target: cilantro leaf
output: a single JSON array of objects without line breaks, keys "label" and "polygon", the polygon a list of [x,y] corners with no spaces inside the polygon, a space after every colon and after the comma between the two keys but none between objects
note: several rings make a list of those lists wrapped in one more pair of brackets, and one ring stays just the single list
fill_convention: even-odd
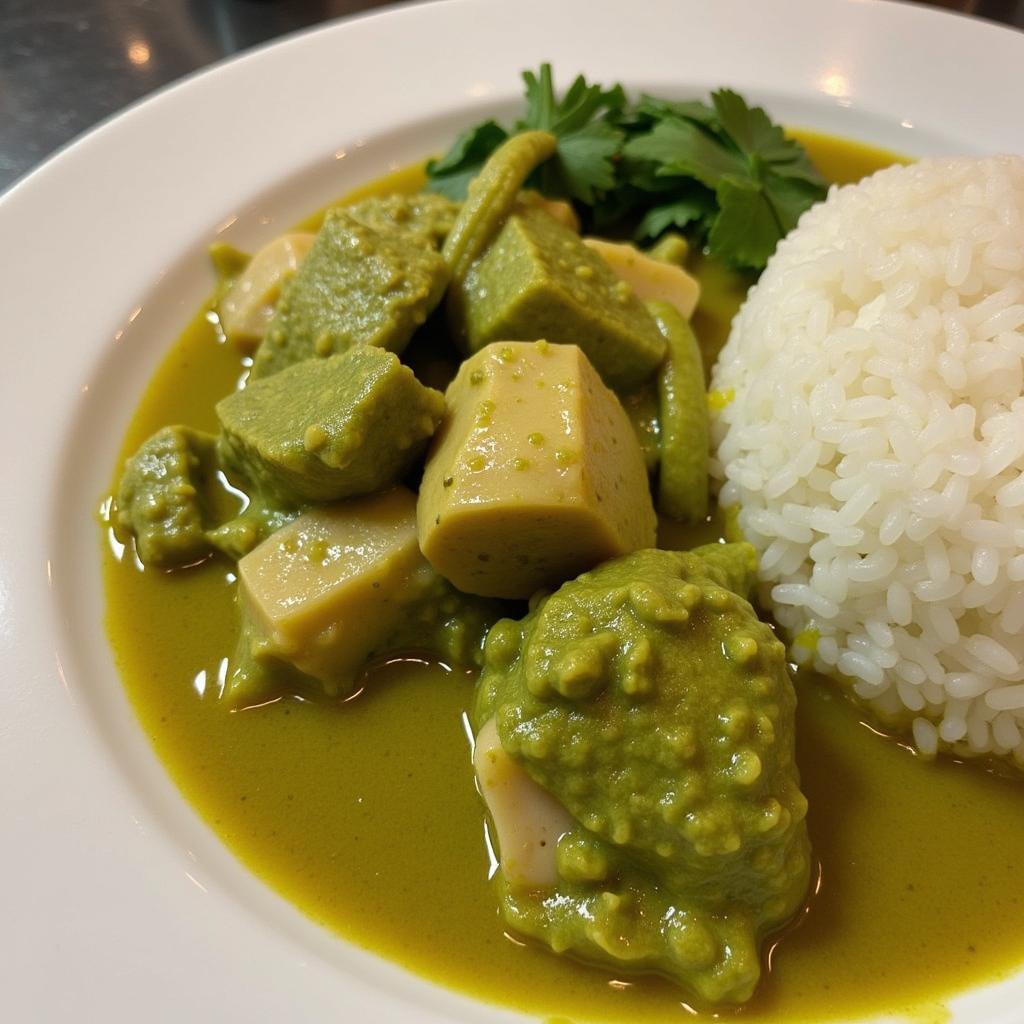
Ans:
[{"label": "cilantro leaf", "polygon": [[774,250],[781,235],[775,213],[762,188],[756,183],[744,178],[728,176],[722,178],[716,190],[716,197],[720,208],[709,233],[708,243],[711,253],[724,261],[737,266],[763,267]]},{"label": "cilantro leaf", "polygon": [[508,132],[493,120],[488,120],[460,134],[446,154],[437,160],[428,161],[426,168],[428,179],[427,188],[455,200],[462,200],[466,196],[469,182],[476,176],[487,159],[508,137]]},{"label": "cilantro leaf", "polygon": [[610,189],[615,185],[615,159],[624,138],[623,132],[606,120],[594,120],[599,115],[612,115],[623,108],[627,99],[620,85],[606,91],[599,86],[589,84],[582,75],[577,76],[560,102],[556,99],[550,63],[544,63],[537,75],[529,71],[522,73],[526,87],[527,113],[516,126],[518,130],[542,129],[553,132],[558,138],[556,153],[539,170],[535,184],[546,195],[575,199],[593,206],[598,192]]},{"label": "cilantro leaf", "polygon": [[550,131],[560,137],[577,131],[589,124],[600,112],[613,113],[622,110],[626,102],[624,91],[620,84],[607,91],[598,85],[588,84],[583,75],[578,75],[560,102],[555,97],[551,65],[543,63],[538,74],[526,70],[522,75],[526,88],[527,110],[525,117],[517,123],[517,130],[537,129]]},{"label": "cilantro leaf", "polygon": [[673,101],[661,99],[643,93],[636,106],[634,113],[637,119],[646,119],[652,122],[656,122],[672,117],[690,121],[706,127],[712,127],[717,119],[715,109],[700,101]]},{"label": "cilantro leaf", "polygon": [[[619,84],[607,89],[578,74],[561,97],[556,94],[551,66],[544,62],[537,71],[524,71],[525,109],[513,130],[543,129],[554,133],[558,141],[554,155],[536,170],[527,183],[547,196],[574,199],[587,224],[619,233],[633,231],[638,239],[655,238],[670,227],[684,228],[692,239],[705,239],[714,255],[736,266],[762,268],[780,238],[796,224],[803,211],[825,195],[826,184],[800,144],[787,136],[760,106],[750,106],[735,90],[718,89],[708,103],[697,100],[671,100],[644,94],[632,105]],[[505,128],[489,120],[460,135],[446,155],[427,164],[428,188],[459,199],[490,154],[509,136]]]},{"label": "cilantro leaf", "polygon": [[661,120],[650,132],[639,136],[626,143],[624,153],[631,158],[650,161],[659,165],[657,176],[675,175],[695,178],[713,190],[725,175],[746,176],[748,167],[742,156],[690,122],[674,117]]},{"label": "cilantro leaf", "polygon": [[560,137],[555,155],[540,169],[540,189],[544,194],[572,198],[589,205],[594,205],[597,192],[610,189],[616,184],[614,159],[622,143],[622,133],[605,122],[595,122],[576,131]]},{"label": "cilantro leaf", "polygon": [[635,237],[639,240],[656,238],[670,227],[685,228],[693,222],[701,220],[707,216],[713,204],[696,196],[677,200],[651,207],[646,211],[635,232]]},{"label": "cilantro leaf", "polygon": [[786,137],[782,128],[772,122],[762,107],[748,107],[743,97],[731,90],[721,89],[711,95],[721,127],[740,150],[751,161],[772,169],[783,176],[801,178],[820,189],[825,189],[825,183],[808,158],[802,146],[795,140]]},{"label": "cilantro leaf", "polygon": [[821,192],[817,186],[798,176],[780,176],[773,171],[766,171],[764,175],[764,190],[776,217],[783,236],[795,227],[800,217],[806,209],[821,198]]}]

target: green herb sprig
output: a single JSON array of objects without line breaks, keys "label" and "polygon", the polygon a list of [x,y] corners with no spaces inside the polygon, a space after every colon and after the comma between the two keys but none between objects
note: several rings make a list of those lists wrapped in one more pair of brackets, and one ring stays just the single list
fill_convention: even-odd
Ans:
[{"label": "green herb sprig", "polygon": [[[555,93],[551,65],[543,64],[538,73],[524,72],[526,112],[512,130],[546,129],[559,138],[555,154],[538,169],[528,183],[546,196],[572,200],[591,229],[620,231],[630,226],[637,240],[653,240],[670,228],[680,229],[720,259],[735,266],[761,270],[778,243],[810,205],[824,197],[827,185],[798,141],[787,137],[761,107],[750,107],[738,93],[724,88],[711,94],[711,102],[666,100],[644,94],[632,105],[620,84],[607,89],[578,75],[560,100]],[[456,199],[464,197],[469,182],[491,154],[511,133],[492,119],[463,132],[444,156],[427,164],[428,187]]]}]

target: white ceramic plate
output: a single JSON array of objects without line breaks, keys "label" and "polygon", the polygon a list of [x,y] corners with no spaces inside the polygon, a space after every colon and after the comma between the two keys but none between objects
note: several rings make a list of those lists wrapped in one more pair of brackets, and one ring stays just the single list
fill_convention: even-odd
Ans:
[{"label": "white ceramic plate", "polygon": [[[767,105],[777,120],[819,128],[912,153],[1024,151],[1024,36],[978,22],[895,4],[822,0],[633,0],[628,5],[575,0],[453,1],[408,7],[300,35],[187,80],[121,115],[69,147],[0,199],[0,323],[4,332],[0,408],[4,479],[0,491],[0,945],[0,1016],[7,1020],[494,1021],[523,1019],[441,990],[322,931],[243,869],[185,803],[157,762],[123,695],[104,636],[95,513],[131,411],[157,361],[211,286],[203,248],[217,234],[251,246],[352,185],[445,144],[458,126],[511,110],[520,93],[519,70],[549,58],[558,70],[671,95],[699,94],[724,83]],[[1023,976],[955,1001],[956,1021],[1019,1021]]]}]

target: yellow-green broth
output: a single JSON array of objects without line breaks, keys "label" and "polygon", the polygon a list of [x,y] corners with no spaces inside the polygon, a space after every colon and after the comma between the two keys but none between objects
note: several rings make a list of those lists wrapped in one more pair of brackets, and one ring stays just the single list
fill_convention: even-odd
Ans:
[{"label": "yellow-green broth", "polygon": [[[472,693],[473,678],[411,659],[376,669],[356,698],[337,704],[286,699],[231,713],[217,699],[237,632],[231,566],[217,559],[183,572],[143,571],[114,544],[104,544],[108,632],[126,688],[147,735],[185,795],[244,864],[324,926],[435,981],[524,1011],[578,1021],[684,1020],[684,993],[655,978],[608,974],[550,954],[505,934],[489,884],[483,806],[475,790],[463,717]],[[820,679],[799,679],[798,759],[810,805],[809,826],[822,877],[805,914],[776,944],[759,994],[741,1013],[749,1021],[816,1021],[906,1009],[917,1017],[955,991],[1008,973],[1024,961],[1024,785],[946,760],[930,764],[859,723],[857,712]],[[213,403],[234,386],[242,369],[238,353],[222,343],[203,310],[172,347],[140,402],[122,448],[125,457],[154,430],[173,421],[214,430]],[[708,358],[717,353],[746,282],[705,260],[698,267],[706,291],[697,324]],[[895,157],[844,141],[798,133],[831,180],[854,180]],[[385,180],[384,188],[416,188],[422,176],[416,169]],[[667,528],[665,543],[690,540]]]}]

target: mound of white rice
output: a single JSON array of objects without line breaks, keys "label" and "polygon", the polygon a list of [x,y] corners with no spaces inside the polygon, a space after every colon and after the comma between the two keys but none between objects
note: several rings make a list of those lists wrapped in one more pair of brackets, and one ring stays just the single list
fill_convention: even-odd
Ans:
[{"label": "mound of white rice", "polygon": [[783,241],[739,314],[712,377],[724,406],[713,427],[721,503],[739,506],[739,526],[762,553],[763,595],[791,639],[794,655],[843,680],[886,719],[910,725],[917,748],[930,754],[940,747],[1012,756],[1024,764],[1024,221],[1024,157],[932,159],[884,170],[856,185],[835,189]]}]

